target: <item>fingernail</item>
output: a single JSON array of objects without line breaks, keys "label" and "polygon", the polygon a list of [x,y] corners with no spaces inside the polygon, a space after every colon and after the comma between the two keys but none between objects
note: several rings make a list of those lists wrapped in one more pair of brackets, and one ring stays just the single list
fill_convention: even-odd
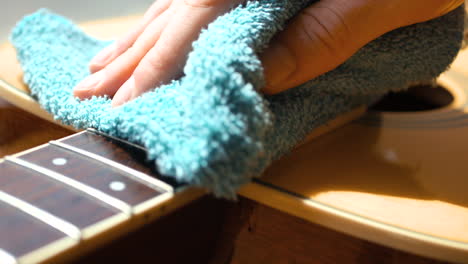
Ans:
[{"label": "fingernail", "polygon": [[121,105],[127,102],[132,99],[132,94],[135,87],[134,77],[132,77],[128,80],[127,80],[117,92],[114,97],[112,101],[112,107],[116,107]]},{"label": "fingernail", "polygon": [[261,55],[261,59],[263,64],[266,82],[266,86],[265,88],[266,92],[270,92],[275,93],[277,87],[285,83],[288,79],[294,72],[297,66],[295,57],[288,48],[279,42],[273,42]]},{"label": "fingernail", "polygon": [[113,43],[112,45],[105,48],[100,52],[91,60],[90,64],[97,64],[102,65],[100,64],[105,64],[113,53],[114,52]]},{"label": "fingernail", "polygon": [[77,85],[74,89],[76,91],[85,91],[90,90],[94,88],[100,83],[102,78],[100,73],[99,72],[95,74],[93,74],[87,77]]}]

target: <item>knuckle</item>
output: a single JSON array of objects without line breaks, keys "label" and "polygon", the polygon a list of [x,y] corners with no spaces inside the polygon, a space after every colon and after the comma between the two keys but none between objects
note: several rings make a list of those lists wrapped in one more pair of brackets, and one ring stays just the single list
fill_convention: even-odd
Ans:
[{"label": "knuckle", "polygon": [[169,69],[170,61],[168,57],[156,51],[152,52],[149,56],[145,56],[145,57],[141,62],[139,66],[138,66],[133,74],[136,80],[140,80],[143,79],[148,78],[148,76],[156,75],[158,73],[156,72],[161,72],[165,71]]},{"label": "knuckle", "polygon": [[156,52],[154,52],[145,58],[145,60],[148,66],[152,68],[154,70],[166,70],[168,67],[170,63],[170,61],[169,56],[165,55],[165,53],[163,53],[155,51]]},{"label": "knuckle", "polygon": [[329,53],[335,58],[340,60],[347,57],[347,47],[350,46],[352,40],[352,36],[348,26],[340,13],[329,7],[322,7],[318,8],[312,8],[304,10],[298,17],[299,23],[299,32],[305,40],[307,46],[311,48],[316,48],[318,47]]},{"label": "knuckle", "polygon": [[124,52],[130,48],[131,46],[131,44],[127,38],[118,38],[114,43],[115,50],[117,50],[119,52]]}]

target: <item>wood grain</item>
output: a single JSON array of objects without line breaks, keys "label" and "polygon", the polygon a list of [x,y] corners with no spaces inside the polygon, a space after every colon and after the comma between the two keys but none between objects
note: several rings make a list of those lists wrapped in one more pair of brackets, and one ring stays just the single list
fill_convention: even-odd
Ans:
[{"label": "wood grain", "polygon": [[86,132],[63,140],[62,142],[79,148],[124,165],[128,167],[151,176],[157,179],[160,179],[169,184],[175,187],[182,185],[176,182],[173,178],[165,177],[158,173],[155,163],[147,159],[147,152],[142,148],[136,147],[118,140],[103,136],[90,132]]},{"label": "wood grain", "polygon": [[57,139],[72,134],[73,132],[39,118],[14,106],[0,98],[0,158],[6,155],[13,154],[23,150],[28,149],[47,142],[53,139]]},{"label": "wood grain", "polygon": [[[220,240],[221,231],[225,228],[224,223],[224,218],[228,208],[227,201],[214,198],[206,195],[205,197],[187,204],[183,208],[121,238],[115,240],[104,248],[96,251],[73,262],[75,264],[101,264],[105,263],[122,264],[134,263],[177,264],[185,263],[196,264],[208,264],[216,253]],[[227,264],[228,259],[218,259],[212,264]]]},{"label": "wood grain", "polygon": [[354,236],[388,246],[435,258],[468,263],[468,195],[466,191],[468,164],[466,160],[468,125],[466,111],[468,88],[468,76],[454,71],[445,72],[437,82],[453,95],[454,100],[443,107],[426,111],[392,113],[388,112],[369,113],[358,120],[309,142],[272,164],[257,183],[247,185],[240,190],[240,194],[256,201],[302,218]]},{"label": "wood grain", "polygon": [[244,199],[241,204],[249,213],[249,217],[245,222],[235,242],[235,247],[231,264],[332,264],[338,263],[361,264],[439,264],[447,262],[437,261],[381,246],[328,229],[263,205]]},{"label": "wood grain", "polygon": [[88,196],[84,193],[76,191],[72,188],[61,183],[50,179],[45,176],[20,167],[10,162],[0,163],[0,170],[2,174],[0,178],[0,190],[16,197],[60,218],[69,222],[82,229],[88,227],[112,216],[116,214],[116,210]]},{"label": "wood grain", "polygon": [[1,202],[0,203],[0,230],[2,230],[0,238],[0,248],[2,248],[14,256],[18,257],[44,246],[61,238],[63,239],[66,235],[54,229],[41,221],[37,220],[15,208]]},{"label": "wood grain", "polygon": [[[58,147],[49,145],[34,152],[24,154],[18,157],[19,158],[59,173],[63,175],[74,179],[89,186],[93,187],[107,194],[131,205],[135,206],[143,202],[160,195],[163,191],[152,189],[146,185],[132,179],[125,173],[109,166],[62,149]],[[118,191],[112,190],[109,185],[113,182],[119,182],[125,184],[125,189]],[[61,166],[54,165],[52,161],[55,158],[63,158],[67,160],[66,165]]]}]

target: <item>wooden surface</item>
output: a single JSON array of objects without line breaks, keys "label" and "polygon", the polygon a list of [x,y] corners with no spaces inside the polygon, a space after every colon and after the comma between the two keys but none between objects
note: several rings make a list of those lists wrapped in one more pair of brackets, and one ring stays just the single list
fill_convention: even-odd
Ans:
[{"label": "wooden surface", "polygon": [[248,216],[244,222],[236,239],[231,264],[327,264],[343,263],[362,264],[430,264],[445,263],[381,246],[334,231],[282,212],[246,199],[240,201],[239,206],[240,215],[244,214]]},{"label": "wooden surface", "polygon": [[[4,203],[0,203],[0,209],[2,212],[0,223],[0,228],[2,231],[2,235],[0,238],[0,248],[6,250],[15,257],[28,253],[44,245],[65,237],[65,234],[62,233],[47,225],[42,222],[32,218],[27,214],[16,209]],[[40,234],[32,237],[31,234]]]},{"label": "wooden surface", "polygon": [[[98,250],[92,249],[90,253],[79,259],[74,263],[102,263],[111,261],[113,263],[150,262],[157,260],[168,264],[177,263],[230,263],[234,264],[263,263],[275,264],[292,263],[390,263],[426,264],[439,262],[429,260],[383,247],[330,230],[250,201],[242,200],[236,204],[204,199],[154,223],[118,239]],[[54,125],[44,123],[45,133],[34,139],[44,142],[61,136],[61,128],[55,129]],[[20,110],[18,116],[8,117],[34,120],[40,124],[44,121]],[[15,141],[21,147],[13,147],[19,150],[32,143]],[[25,122],[15,128],[21,130],[31,124]]]},{"label": "wooden surface", "polygon": [[[269,208],[261,206],[243,215],[236,210],[226,215],[225,221],[221,227],[219,217],[225,218],[219,203],[216,207],[209,206],[202,210],[198,207],[177,213],[175,218],[171,216],[117,240],[112,244],[81,259],[78,263],[100,263],[111,260],[115,263],[125,263],[131,261],[150,261],[156,258],[163,259],[167,263],[179,263],[183,259],[190,259],[192,263],[206,263],[215,249],[218,254],[212,263],[247,263],[251,260],[268,261],[262,263],[283,264],[310,258],[315,261],[306,263],[432,263],[427,260],[379,246],[329,230]],[[19,132],[30,126],[33,122],[44,128],[44,133],[36,135],[30,143],[27,137],[12,141],[7,149],[0,147],[3,152],[12,154],[11,149],[20,150],[27,148],[37,142],[43,142],[61,137],[64,130],[9,105],[9,111],[15,110],[16,115],[3,115],[0,124],[11,119],[30,120],[16,125],[17,131],[9,130],[14,140],[14,135],[21,137]],[[227,244],[225,249],[220,248],[221,244],[215,241],[224,241],[219,235],[226,237]],[[243,225],[234,227],[234,231],[230,232],[234,223]],[[306,228],[307,232],[301,229],[302,224]],[[182,250],[186,254],[176,254]],[[412,260],[404,262],[402,258]],[[213,216],[212,212],[220,212]],[[241,230],[240,234],[237,238],[238,230]],[[197,231],[209,232],[203,234]],[[309,239],[314,240],[313,245]],[[235,245],[231,244],[234,239]],[[70,133],[65,130],[65,134]],[[217,260],[227,260],[222,262]]]},{"label": "wooden surface", "polygon": [[[76,257],[96,248],[105,243],[147,223],[151,222],[204,195],[204,191],[192,188],[178,189],[175,198],[171,186],[169,191],[164,185],[156,185],[154,177],[147,181],[141,176],[134,176],[109,166],[81,156],[53,145],[48,145],[15,155],[0,163],[1,176],[0,183],[0,204],[6,203],[1,209],[1,232],[9,232],[8,225],[13,225],[11,229],[16,233],[22,230],[33,238],[30,242],[20,233],[16,236],[9,234],[0,239],[2,248],[19,259],[20,263],[35,263],[45,261],[51,263]],[[19,110],[16,115],[4,115],[0,123],[6,122],[12,119],[29,120],[14,127],[10,127],[11,139],[5,146],[0,144],[1,154],[13,154],[11,150],[20,151],[30,147],[33,143],[26,137],[21,138],[19,132],[34,122],[50,127],[43,130],[48,133],[35,135],[33,142],[43,143],[62,136],[63,129],[52,124],[48,124],[29,113]],[[63,237],[52,236],[54,229],[47,224],[52,223],[39,215],[38,210],[64,221],[77,232],[77,236]],[[73,179],[88,188],[93,188],[125,205],[111,203],[86,191],[83,187],[76,186],[52,176],[51,172],[58,173],[63,178]],[[36,171],[18,166],[14,159],[28,162],[49,170],[50,172]],[[73,146],[87,145],[80,140],[65,140],[57,141],[63,144],[78,144]],[[56,158],[65,159],[67,166],[60,166],[52,162]],[[115,190],[110,187],[114,181],[126,186],[120,190]],[[7,206],[14,206],[18,212],[27,212],[27,214],[10,214]],[[105,141],[108,149],[113,143],[109,139],[93,146],[98,149]],[[9,196],[20,199],[20,202],[4,200]],[[127,165],[134,164],[126,160]],[[32,224],[27,223],[28,216]],[[56,229],[68,234],[60,228]],[[35,239],[41,236],[45,239]],[[28,206],[37,208],[32,210]]]},{"label": "wooden surface", "polygon": [[468,194],[465,189],[468,184],[466,154],[468,147],[468,126],[466,108],[468,78],[457,72],[452,71],[443,75],[438,81],[454,96],[453,102],[441,108],[429,111],[393,113],[370,113],[359,120],[310,142],[273,164],[257,183],[246,186],[240,193],[249,198],[300,217],[358,237],[393,247],[432,257],[468,263]]},{"label": "wooden surface", "polygon": [[173,178],[165,177],[157,172],[155,163],[148,160],[146,155],[146,150],[143,148],[126,145],[121,142],[100,136],[95,133],[83,133],[78,136],[68,138],[62,142],[71,145],[108,159],[116,161],[119,163],[155,178],[169,183],[173,186],[178,186],[179,185]]},{"label": "wooden surface", "polygon": [[[247,197],[328,227],[379,243],[433,257],[468,262],[468,195],[465,188],[468,184],[466,159],[468,131],[467,123],[468,51],[461,52],[449,71],[441,76],[438,81],[454,98],[448,105],[428,111],[371,113],[361,119],[305,145],[272,165],[258,183],[248,186],[240,192]],[[438,101],[446,96],[428,91],[422,94],[428,100]]]},{"label": "wooden surface", "polygon": [[226,201],[216,199],[206,196],[206,197],[188,204],[179,210],[120,238],[114,240],[105,247],[93,250],[88,254],[72,262],[75,264],[87,264],[120,263],[124,264],[133,263],[153,263],[176,264],[186,263],[197,264],[206,264],[215,258],[217,259],[211,264],[227,264],[230,256],[219,258],[215,257],[221,239],[220,235],[225,223],[224,215],[228,209]]},{"label": "wooden surface", "polygon": [[[54,180],[36,174],[26,169],[11,163],[0,163],[0,169],[2,173],[0,180],[1,191],[2,191],[44,210],[82,229],[97,223],[117,214],[117,210],[98,201],[84,195],[61,184]],[[14,236],[10,236],[9,239],[14,239]],[[34,235],[33,231],[28,233]]]},{"label": "wooden surface", "polygon": [[[127,176],[125,172],[119,171],[111,167],[85,157],[80,156],[55,146],[48,146],[35,151],[17,157],[21,159],[58,173],[72,179],[94,188],[108,195],[118,199],[132,206],[135,206],[153,197],[160,195],[163,191],[153,189],[146,185]],[[125,184],[126,188],[122,191],[116,192],[109,188],[110,182],[119,182]],[[67,166],[57,166],[50,161],[56,157],[67,159]]]},{"label": "wooden surface", "polygon": [[56,139],[72,134],[73,132],[57,125],[53,124],[24,111],[0,98],[0,157],[7,155],[16,153],[22,150],[28,149],[39,145],[48,142],[49,140]]}]

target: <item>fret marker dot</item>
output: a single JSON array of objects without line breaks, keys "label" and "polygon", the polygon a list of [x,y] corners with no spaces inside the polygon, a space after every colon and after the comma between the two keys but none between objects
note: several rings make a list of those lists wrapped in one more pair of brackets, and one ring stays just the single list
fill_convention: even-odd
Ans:
[{"label": "fret marker dot", "polygon": [[110,189],[114,191],[123,191],[126,187],[125,183],[118,181],[114,181],[109,184]]},{"label": "fret marker dot", "polygon": [[57,166],[62,166],[66,164],[67,163],[67,159],[63,158],[56,158],[52,160],[52,163]]}]

